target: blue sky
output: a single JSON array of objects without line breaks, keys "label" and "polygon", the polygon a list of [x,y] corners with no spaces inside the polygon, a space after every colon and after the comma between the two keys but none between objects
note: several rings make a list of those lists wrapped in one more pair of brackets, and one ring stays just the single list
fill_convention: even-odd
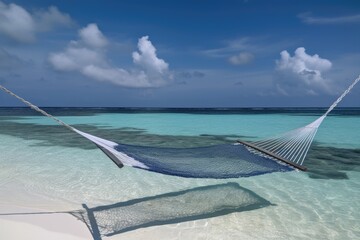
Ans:
[{"label": "blue sky", "polygon": [[[360,73],[360,1],[258,1],[254,0],[240,1],[97,1],[43,1],[37,0],[10,1],[0,0],[0,83],[32,102],[41,106],[146,107],[309,107],[328,106]],[[360,107],[360,87],[358,85],[340,106]],[[17,101],[0,93],[0,106],[22,106]]]}]

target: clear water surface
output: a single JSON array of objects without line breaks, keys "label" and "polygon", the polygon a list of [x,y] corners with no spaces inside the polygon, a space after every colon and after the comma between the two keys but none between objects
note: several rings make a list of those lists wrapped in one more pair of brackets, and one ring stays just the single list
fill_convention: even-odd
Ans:
[{"label": "clear water surface", "polygon": [[[212,216],[210,212],[197,220],[191,219],[145,228],[138,228],[115,236],[130,239],[149,239],[144,236],[158,236],[153,239],[329,239],[360,239],[360,109],[338,109],[324,121],[304,164],[310,169],[307,173],[301,172],[277,173],[254,177],[222,180],[208,179],[189,179],[163,175],[126,167],[119,169],[99,150],[86,140],[72,133],[48,119],[24,108],[0,108],[0,204],[3,210],[12,206],[51,211],[81,209],[81,203],[94,207],[164,194],[173,193],[202,186],[217,185],[232,182],[271,204],[262,207]],[[273,135],[308,124],[323,113],[325,109],[113,109],[99,108],[95,109],[49,108],[47,111],[83,131],[118,142],[149,146],[163,146],[180,147],[205,146],[232,142],[236,139],[252,140]],[[194,194],[184,199],[190,209],[199,207]],[[216,195],[220,190],[207,193],[206,198]],[[244,202],[248,198],[244,195]]]}]

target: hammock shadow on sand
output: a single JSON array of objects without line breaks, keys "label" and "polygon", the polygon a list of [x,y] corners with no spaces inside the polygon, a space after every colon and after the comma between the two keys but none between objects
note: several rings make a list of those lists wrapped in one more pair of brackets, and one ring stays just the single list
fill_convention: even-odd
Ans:
[{"label": "hammock shadow on sand", "polygon": [[182,191],[174,192],[148,197],[131,200],[114,204],[89,208],[83,203],[84,210],[71,213],[86,224],[93,236],[95,240],[101,239],[101,236],[110,236],[142,228],[161,225],[178,223],[220,216],[236,212],[240,212],[254,210],[272,205],[271,203],[253,192],[240,186],[236,183],[228,183],[223,184],[200,187]]}]

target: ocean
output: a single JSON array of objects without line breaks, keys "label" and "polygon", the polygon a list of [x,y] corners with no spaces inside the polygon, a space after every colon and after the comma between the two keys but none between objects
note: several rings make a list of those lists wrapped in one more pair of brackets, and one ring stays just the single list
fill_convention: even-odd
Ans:
[{"label": "ocean", "polygon": [[[119,169],[97,148],[87,140],[28,108],[0,108],[0,206],[21,207],[42,211],[73,211],[84,209],[82,203],[94,210],[107,208],[107,219],[112,219],[112,223],[102,224],[101,215],[97,215],[101,233],[118,236],[123,236],[127,239],[143,239],[138,235],[143,233],[158,239],[360,239],[360,108],[336,108],[322,123],[304,164],[310,170],[306,172],[295,171],[284,173],[274,173],[246,178],[218,179],[194,179],[163,175],[128,167]],[[193,147],[232,143],[238,139],[250,141],[274,135],[304,126],[323,114],[327,110],[320,108],[190,109],[134,108],[43,108],[48,112],[80,130],[107,139],[121,143],[148,146],[177,147]],[[132,215],[137,217],[130,223],[119,223]],[[145,206],[150,206],[152,213],[144,214]]]}]

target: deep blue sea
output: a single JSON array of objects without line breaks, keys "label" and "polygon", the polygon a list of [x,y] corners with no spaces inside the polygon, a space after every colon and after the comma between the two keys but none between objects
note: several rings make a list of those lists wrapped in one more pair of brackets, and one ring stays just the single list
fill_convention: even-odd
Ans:
[{"label": "deep blue sea", "polygon": [[[159,236],[152,239],[360,239],[360,108],[337,108],[325,119],[318,132],[304,164],[310,171],[304,172],[275,173],[246,178],[218,180],[214,179],[189,179],[158,174],[128,167],[119,169],[98,149],[88,141],[54,122],[27,108],[0,108],[0,204],[3,208],[15,206],[47,211],[63,211],[82,209],[82,204],[95,207],[141,199],[141,208],[152,205],[153,214],[147,215],[140,211],[127,208],[126,213],[137,217],[134,222],[145,221],[145,225],[132,225],[127,231],[113,236],[128,239],[150,239],[143,236]],[[304,126],[323,114],[327,109],[317,108],[182,109],[142,108],[43,108],[48,112],[80,130],[103,138],[122,143],[147,146],[184,147],[207,146],[233,142],[238,139],[256,140]],[[187,206],[176,211],[163,211],[165,200],[157,195],[177,196],[180,202],[171,206],[175,198],[165,201],[169,209],[179,206]],[[225,208],[219,202],[219,194],[233,200],[226,211],[216,211],[218,207]],[[118,211],[108,213],[113,222],[123,221]],[[190,217],[194,209],[201,209],[206,206],[195,220]],[[241,192],[223,186],[229,182],[241,188]],[[164,216],[162,224],[150,218]],[[179,213],[183,218],[172,218],[171,212]],[[199,192],[197,187],[216,186]]]}]

